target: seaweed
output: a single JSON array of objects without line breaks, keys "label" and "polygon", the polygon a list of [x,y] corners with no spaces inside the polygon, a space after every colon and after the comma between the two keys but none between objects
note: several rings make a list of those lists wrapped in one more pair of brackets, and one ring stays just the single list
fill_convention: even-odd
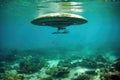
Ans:
[{"label": "seaweed", "polygon": [[46,78],[42,78],[39,80],[54,80],[50,77],[44,77]]},{"label": "seaweed", "polygon": [[68,68],[66,67],[53,67],[51,68],[47,70],[46,69],[46,74],[50,75],[56,78],[62,78],[67,77],[69,72],[70,72]]},{"label": "seaweed", "polygon": [[118,72],[110,72],[106,73],[102,75],[101,76],[101,80],[120,80],[120,73]]},{"label": "seaweed", "polygon": [[83,74],[78,75],[77,77],[72,79],[73,80],[90,80],[91,78],[91,76],[83,73]]},{"label": "seaweed", "polygon": [[37,72],[43,67],[45,66],[46,62],[40,59],[32,58],[33,59],[25,60],[21,61],[19,64],[19,69],[17,70],[19,74],[20,73],[31,74]]}]

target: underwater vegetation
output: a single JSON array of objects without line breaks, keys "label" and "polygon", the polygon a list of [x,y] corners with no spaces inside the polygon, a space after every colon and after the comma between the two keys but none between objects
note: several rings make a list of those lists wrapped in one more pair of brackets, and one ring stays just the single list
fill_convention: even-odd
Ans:
[{"label": "underwater vegetation", "polygon": [[5,73],[4,63],[2,62],[0,62],[0,74],[3,73]]},{"label": "underwater vegetation", "polygon": [[94,70],[88,70],[90,71],[85,71],[85,74],[90,75],[97,75],[97,72]]},{"label": "underwater vegetation", "polygon": [[47,78],[42,78],[39,80],[54,80],[50,77],[45,77]]},{"label": "underwater vegetation", "polygon": [[97,64],[96,61],[89,59],[86,58],[84,59],[80,62],[73,63],[75,64],[73,65],[80,66],[90,68],[97,68]]},{"label": "underwater vegetation", "polygon": [[34,73],[38,71],[43,67],[44,67],[46,63],[44,63],[46,62],[41,59],[35,58],[31,58],[29,59],[25,59],[21,61],[20,61],[18,70],[16,71],[19,73],[30,74]]},{"label": "underwater vegetation", "polygon": [[120,73],[120,58],[116,60],[112,63],[112,64],[110,69],[114,71],[119,71]]},{"label": "underwater vegetation", "polygon": [[46,74],[50,75],[56,78],[61,78],[68,77],[68,73],[70,72],[69,68],[65,67],[53,67],[51,68],[47,70],[46,69]]},{"label": "underwater vegetation", "polygon": [[99,55],[94,59],[88,58],[81,59],[83,60],[80,62],[74,63],[74,65],[80,66],[88,68],[93,68],[93,69],[105,67],[106,66],[108,62],[107,62],[106,58],[103,57],[105,56]]},{"label": "underwater vegetation", "polygon": [[83,59],[79,57],[79,59],[77,56],[76,60],[72,57],[73,58],[66,60],[68,59],[64,60],[61,60],[58,64],[58,66],[60,66],[72,68],[79,66],[93,69],[105,67],[108,65],[109,61],[107,61],[107,60],[104,56],[100,55],[98,55],[95,59],[91,58],[83,58]]},{"label": "underwater vegetation", "polygon": [[0,80],[24,80],[24,76],[22,75],[16,74],[12,72],[7,72],[3,74],[0,74]]},{"label": "underwater vegetation", "polygon": [[91,76],[86,74],[81,74],[76,77],[71,80],[90,80],[91,78]]},{"label": "underwater vegetation", "polygon": [[107,71],[103,71],[101,76],[101,80],[120,80],[120,59],[118,59],[114,61],[108,66]]},{"label": "underwater vegetation", "polygon": [[101,76],[101,80],[120,80],[120,72],[109,72],[105,73],[105,74]]},{"label": "underwater vegetation", "polygon": [[71,68],[72,66],[71,62],[68,60],[61,60],[58,64],[57,66],[66,67],[67,67]]},{"label": "underwater vegetation", "polygon": [[16,55],[18,54],[17,50],[11,50],[7,52],[4,52],[0,53],[0,58],[1,56],[0,61],[0,62],[4,61],[5,62],[12,62],[16,60]]},{"label": "underwater vegetation", "polygon": [[[70,55],[68,57],[64,58],[64,57],[60,59],[55,59],[57,58],[50,60],[52,59],[47,56],[48,57],[43,57],[40,55],[41,51],[35,51],[37,52],[31,51],[22,51],[20,52],[16,50],[12,50],[5,53],[10,53],[8,54],[0,54],[0,55],[5,58],[1,59],[0,60],[0,80],[67,80],[98,80],[99,77],[99,80],[120,80],[120,59],[112,60],[114,61],[109,60],[109,58],[104,55],[97,55],[93,57],[90,56],[82,57]],[[6,61],[7,57],[10,57],[7,59],[11,61]],[[36,54],[36,55],[34,54],[35,52]],[[95,77],[99,76],[98,77],[98,78]],[[22,54],[17,54],[20,53]],[[46,55],[45,53],[44,55]],[[53,65],[54,64],[56,65]]]}]

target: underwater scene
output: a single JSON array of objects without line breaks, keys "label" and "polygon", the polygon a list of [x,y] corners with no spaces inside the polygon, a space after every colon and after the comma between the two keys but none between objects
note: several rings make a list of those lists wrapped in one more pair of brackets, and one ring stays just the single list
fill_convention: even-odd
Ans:
[{"label": "underwater scene", "polygon": [[0,80],[120,80],[120,0],[0,0]]}]

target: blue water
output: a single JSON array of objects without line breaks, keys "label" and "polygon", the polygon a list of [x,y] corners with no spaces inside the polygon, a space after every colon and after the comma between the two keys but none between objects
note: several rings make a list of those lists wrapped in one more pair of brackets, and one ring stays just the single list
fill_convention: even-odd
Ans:
[{"label": "blue water", "polygon": [[[8,49],[27,50],[39,50],[43,49],[43,51],[49,54],[54,54],[58,53],[62,54],[66,53],[68,54],[71,52],[71,54],[85,55],[96,54],[100,54],[111,53],[118,57],[120,56],[119,52],[120,48],[120,15],[120,3],[118,0],[114,1],[110,0],[106,1],[102,0],[103,1],[95,0],[89,1],[85,0],[81,3],[83,4],[78,4],[78,6],[82,6],[83,12],[71,12],[68,10],[64,12],[67,12],[74,13],[85,17],[88,21],[88,23],[81,25],[71,25],[71,26],[67,28],[70,32],[71,33],[65,34],[51,34],[51,33],[56,31],[56,29],[51,27],[46,26],[46,27],[41,26],[37,26],[30,23],[34,18],[38,16],[38,12],[42,12],[39,14],[44,14],[48,13],[59,12],[59,10],[54,11],[53,9],[49,11],[45,7],[49,3],[51,3],[56,4],[60,2],[60,0],[55,0],[59,2],[51,2],[53,1],[44,3],[43,0],[42,0],[41,1],[43,8],[39,9],[38,8],[37,6],[40,1],[40,0],[28,1],[30,0],[0,0],[0,49],[3,50]],[[80,3],[80,1],[74,0]],[[77,53],[72,53],[73,52],[71,51],[76,52]],[[47,11],[45,13],[44,9],[45,10]],[[71,2],[75,2],[73,1],[71,0]]]}]

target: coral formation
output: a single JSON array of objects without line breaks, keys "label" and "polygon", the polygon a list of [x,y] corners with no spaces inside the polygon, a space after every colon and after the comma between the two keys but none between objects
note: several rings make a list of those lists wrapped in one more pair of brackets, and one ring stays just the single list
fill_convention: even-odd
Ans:
[{"label": "coral formation", "polygon": [[12,72],[6,72],[6,73],[1,75],[0,78],[0,80],[24,80],[24,76],[22,75],[17,74]]},{"label": "coral formation", "polygon": [[108,62],[108,61],[105,56],[101,55],[99,55],[94,59],[98,62],[104,62],[102,63]]},{"label": "coral formation", "polygon": [[72,80],[90,80],[91,78],[91,76],[83,73],[84,74],[81,74],[76,77],[71,79]]},{"label": "coral formation", "polygon": [[5,73],[5,70],[4,66],[5,66],[3,62],[0,62],[0,74],[3,73]]},{"label": "coral formation", "polygon": [[[118,59],[112,62],[113,61],[107,60],[110,58],[107,58],[103,55],[99,55],[93,58],[89,57],[80,58],[79,56],[74,56],[70,57],[70,56],[65,58],[52,60],[47,58],[39,56],[39,53],[42,53],[38,51],[34,52],[35,51],[28,51],[18,55],[19,51],[15,50],[11,50],[5,53],[10,53],[8,54],[0,54],[2,58],[0,58],[0,80],[120,80],[120,59]],[[28,53],[32,54],[28,56]],[[38,55],[34,55],[35,52]],[[24,57],[22,56],[25,55]]]},{"label": "coral formation", "polygon": [[110,72],[106,73],[101,76],[101,80],[120,80],[120,72]]},{"label": "coral formation", "polygon": [[44,77],[46,78],[42,78],[39,80],[54,80],[50,77]]},{"label": "coral formation", "polygon": [[85,71],[86,74],[91,75],[97,75],[97,72],[94,70],[88,70],[90,71]]},{"label": "coral formation", "polygon": [[89,68],[93,68],[93,69],[106,67],[108,62],[107,63],[107,59],[102,55],[98,55],[95,59],[87,58],[82,59],[82,61],[78,61],[74,63],[73,64],[74,67],[79,66]]},{"label": "coral formation", "polygon": [[68,76],[69,70],[67,67],[53,67],[51,68],[47,70],[46,69],[46,74],[50,75],[57,78],[63,78]]},{"label": "coral formation", "polygon": [[85,67],[88,68],[97,68],[97,66],[96,61],[86,58],[84,60],[83,58],[81,62],[78,62],[74,63],[74,65],[79,66]]},{"label": "coral formation", "polygon": [[9,63],[7,62],[12,62],[16,60],[16,55],[13,53],[10,53],[6,54],[0,54],[0,56],[3,58],[0,58],[0,62],[2,62],[3,61]]},{"label": "coral formation", "polygon": [[5,71],[4,67],[0,67],[0,74],[3,73],[5,73]]},{"label": "coral formation", "polygon": [[62,60],[64,61],[60,61],[57,66],[68,67],[72,67],[72,63],[71,65],[70,61],[66,60]]},{"label": "coral formation", "polygon": [[112,65],[107,66],[110,68],[107,69],[105,68],[107,72],[103,71],[101,76],[101,80],[120,80],[120,59],[116,59],[118,60],[112,61],[114,62],[110,64]]},{"label": "coral formation", "polygon": [[45,61],[44,61],[40,59],[35,59],[31,58],[33,59],[24,60],[19,63],[19,66],[18,73],[22,73],[29,74],[34,73],[38,71],[43,67],[45,66]]},{"label": "coral formation", "polygon": [[111,69],[113,69],[120,72],[120,59],[118,59],[114,61],[111,66]]}]

